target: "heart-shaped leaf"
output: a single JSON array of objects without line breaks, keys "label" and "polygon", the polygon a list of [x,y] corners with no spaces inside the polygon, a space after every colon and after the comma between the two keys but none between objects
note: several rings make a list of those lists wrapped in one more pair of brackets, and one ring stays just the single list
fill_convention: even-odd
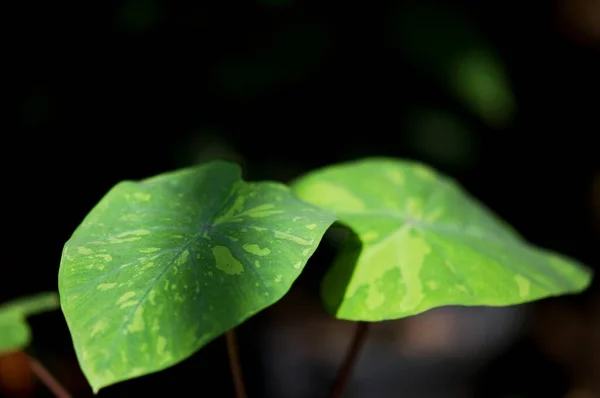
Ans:
[{"label": "heart-shaped leaf", "polygon": [[59,307],[58,295],[54,292],[46,292],[13,300],[4,304],[0,305],[0,354],[18,351],[24,348],[30,343],[31,337],[31,333],[28,325],[26,321],[27,316],[34,315],[43,312],[54,310]]},{"label": "heart-shaped leaf", "polygon": [[300,198],[334,212],[340,221],[356,233],[356,237],[347,244],[324,279],[322,286],[322,298],[327,309],[340,319],[374,321],[406,317],[438,306],[455,305],[505,306],[562,294],[578,292],[588,287],[592,273],[576,261],[529,244],[500,219],[468,194],[452,180],[419,163],[382,158],[371,158],[328,167],[308,174],[293,183],[293,189]]},{"label": "heart-shaped leaf", "polygon": [[335,217],[330,213],[298,200],[285,185],[272,182],[248,183],[241,180],[240,166],[222,161],[215,161],[206,164],[160,175],[140,182],[122,182],[116,185],[88,215],[64,247],[59,275],[61,303],[73,340],[80,365],[94,391],[114,383],[160,370],[182,361],[212,340],[278,300],[289,290]]}]

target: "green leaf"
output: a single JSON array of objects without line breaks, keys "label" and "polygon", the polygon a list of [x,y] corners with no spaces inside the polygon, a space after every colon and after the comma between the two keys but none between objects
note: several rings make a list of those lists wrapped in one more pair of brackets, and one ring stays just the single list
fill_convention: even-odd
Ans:
[{"label": "green leaf", "polygon": [[493,306],[511,305],[562,294],[580,292],[590,284],[591,272],[576,261],[529,244],[495,215],[469,195],[452,180],[419,163],[385,158],[370,158],[329,167],[309,173],[295,182],[292,187],[300,198],[334,212],[342,223],[355,232],[356,237],[349,241],[323,280],[322,298],[327,309],[340,319],[374,321],[407,317],[435,307],[450,305]]},{"label": "green leaf", "polygon": [[54,310],[59,307],[58,295],[54,292],[46,292],[31,296],[20,298],[0,305],[0,354],[11,352],[18,351],[24,348],[30,343],[31,337],[31,333],[28,325],[26,321],[26,316],[35,315],[42,312]]},{"label": "green leaf", "polygon": [[280,299],[289,289],[335,218],[332,214],[297,199],[287,186],[272,182],[247,183],[242,180],[239,166],[222,160],[164,174],[138,182],[121,182],[114,187],[87,216],[64,247],[59,276],[61,303],[81,367],[94,391],[117,382],[164,369],[183,360],[214,339]]}]

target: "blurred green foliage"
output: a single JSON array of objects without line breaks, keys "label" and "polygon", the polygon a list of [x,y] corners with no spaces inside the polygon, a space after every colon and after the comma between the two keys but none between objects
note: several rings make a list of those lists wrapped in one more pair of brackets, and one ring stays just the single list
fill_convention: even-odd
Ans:
[{"label": "blurred green foliage", "polygon": [[390,22],[389,33],[395,43],[415,62],[455,96],[469,109],[492,127],[499,128],[507,125],[512,119],[516,108],[515,99],[510,88],[509,81],[501,61],[491,45],[466,16],[456,10],[429,2],[416,5],[399,7]]}]

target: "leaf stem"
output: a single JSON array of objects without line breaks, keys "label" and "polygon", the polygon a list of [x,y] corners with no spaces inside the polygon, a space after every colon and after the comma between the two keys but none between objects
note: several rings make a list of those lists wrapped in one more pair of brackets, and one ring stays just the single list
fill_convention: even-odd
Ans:
[{"label": "leaf stem", "polygon": [[29,365],[31,370],[37,377],[56,398],[71,398],[70,394],[56,379],[44,366],[44,365],[31,356],[28,356]]},{"label": "leaf stem", "polygon": [[341,397],[348,382],[361,350],[366,340],[369,324],[368,322],[356,322],[356,327],[354,335],[350,345],[347,351],[344,359],[339,369],[329,394],[329,398],[341,398]]},{"label": "leaf stem", "polygon": [[233,328],[225,332],[230,367],[234,383],[235,390],[235,394],[236,398],[246,398],[245,386],[243,380],[242,371],[239,358],[239,352],[236,338],[235,333]]}]

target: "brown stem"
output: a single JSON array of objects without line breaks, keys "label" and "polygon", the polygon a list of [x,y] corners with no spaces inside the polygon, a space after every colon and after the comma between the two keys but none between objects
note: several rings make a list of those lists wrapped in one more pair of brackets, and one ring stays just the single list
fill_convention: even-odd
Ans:
[{"label": "brown stem", "polygon": [[362,347],[366,340],[369,324],[366,322],[357,322],[355,333],[345,357],[339,369],[332,387],[329,394],[329,398],[341,398],[345,388],[349,380],[354,367],[356,363]]},{"label": "brown stem", "polygon": [[32,371],[37,377],[48,389],[57,398],[71,398],[71,395],[67,391],[54,377],[40,362],[28,355],[29,365]]},{"label": "brown stem", "polygon": [[233,379],[234,383],[235,391],[236,398],[246,398],[246,394],[242,375],[242,371],[239,358],[239,353],[235,334],[234,329],[230,329],[225,333],[230,366]]}]

